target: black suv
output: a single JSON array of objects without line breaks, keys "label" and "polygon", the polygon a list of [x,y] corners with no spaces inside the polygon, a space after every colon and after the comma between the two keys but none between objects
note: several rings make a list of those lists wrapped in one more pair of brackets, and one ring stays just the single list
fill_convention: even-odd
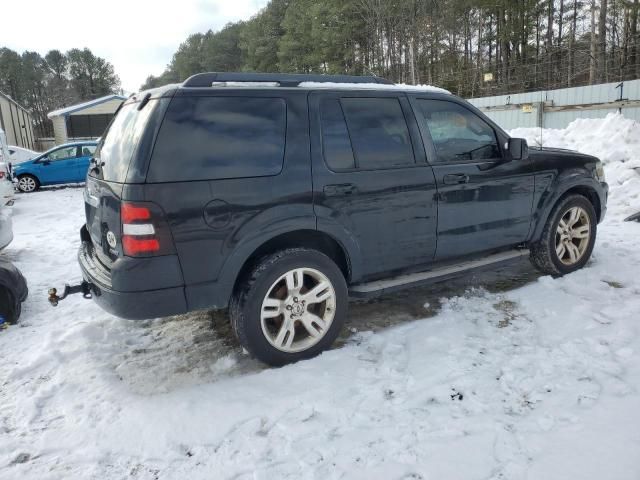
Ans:
[{"label": "black suv", "polygon": [[227,309],[239,341],[253,356],[274,366],[314,356],[332,344],[345,320],[349,297],[364,297],[453,276],[478,268],[493,266],[527,255],[538,269],[552,275],[562,275],[583,267],[593,250],[597,225],[605,214],[608,189],[599,159],[567,150],[528,148],[525,140],[512,138],[476,108],[441,89],[399,87],[377,77],[204,73],[177,84],[136,94],[123,104],[100,143],[88,175],[85,193],[86,217],[79,260],[85,280],[84,287],[104,309],[123,318],[140,319],[171,315],[201,309]]}]

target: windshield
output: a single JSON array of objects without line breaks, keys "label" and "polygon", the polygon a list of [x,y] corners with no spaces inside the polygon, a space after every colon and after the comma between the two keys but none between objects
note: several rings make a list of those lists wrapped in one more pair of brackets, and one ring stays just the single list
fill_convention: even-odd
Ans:
[{"label": "windshield", "polygon": [[140,110],[138,110],[139,102],[123,105],[113,120],[95,154],[95,159],[100,168],[90,168],[90,175],[104,180],[122,183],[125,182],[130,163],[145,129],[150,116],[154,110],[157,102],[151,101]]}]

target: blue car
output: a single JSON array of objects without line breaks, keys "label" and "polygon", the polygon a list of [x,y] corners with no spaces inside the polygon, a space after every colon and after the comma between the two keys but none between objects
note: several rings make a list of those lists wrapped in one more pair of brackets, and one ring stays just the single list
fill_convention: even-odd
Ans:
[{"label": "blue car", "polygon": [[97,145],[97,141],[83,141],[70,143],[55,147],[29,161],[16,165],[13,170],[13,177],[17,178],[19,190],[26,193],[34,191],[41,186],[84,182],[89,166],[90,161],[94,154]]}]

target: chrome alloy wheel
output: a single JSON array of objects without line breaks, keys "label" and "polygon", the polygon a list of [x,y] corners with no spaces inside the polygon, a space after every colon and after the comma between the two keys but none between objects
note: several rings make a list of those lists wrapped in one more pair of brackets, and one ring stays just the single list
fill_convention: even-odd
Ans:
[{"label": "chrome alloy wheel", "polygon": [[555,239],[556,254],[562,263],[569,266],[577,263],[582,257],[586,251],[590,242],[591,226],[588,214],[583,208],[576,206],[569,209],[564,213],[559,222],[557,227]]},{"label": "chrome alloy wheel", "polygon": [[289,271],[276,280],[269,289],[262,303],[260,316],[262,330],[265,337],[272,346],[281,351],[288,353],[294,353],[306,350],[317,344],[327,333],[335,316],[336,304],[336,294],[333,286],[327,277],[321,272],[315,269],[302,267]]},{"label": "chrome alloy wheel", "polygon": [[36,182],[33,178],[28,176],[23,176],[25,177],[21,177],[18,181],[18,186],[21,191],[27,193],[34,191],[36,188]]}]

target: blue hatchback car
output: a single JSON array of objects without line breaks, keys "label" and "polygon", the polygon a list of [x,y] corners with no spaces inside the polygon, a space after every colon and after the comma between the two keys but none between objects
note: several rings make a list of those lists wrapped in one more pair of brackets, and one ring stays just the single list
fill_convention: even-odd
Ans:
[{"label": "blue hatchback car", "polygon": [[94,154],[97,145],[97,141],[83,141],[70,143],[55,147],[29,161],[16,165],[13,170],[13,176],[18,180],[18,189],[23,192],[32,192],[41,186],[84,182],[86,177],[90,161]]}]

